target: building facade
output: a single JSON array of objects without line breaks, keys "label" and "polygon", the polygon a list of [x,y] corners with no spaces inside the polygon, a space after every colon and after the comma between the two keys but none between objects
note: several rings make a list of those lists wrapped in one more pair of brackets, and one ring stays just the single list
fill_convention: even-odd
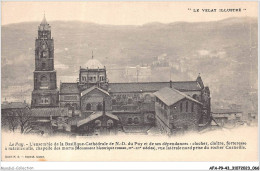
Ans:
[{"label": "building facade", "polygon": [[195,99],[173,88],[167,87],[165,87],[154,93],[156,97],[155,107],[156,113],[156,126],[160,129],[161,133],[163,133],[169,135],[182,131],[182,132],[192,130],[198,130],[199,123],[203,123],[202,110],[202,108],[203,104]]},{"label": "building facade", "polygon": [[[84,129],[89,134],[94,135],[96,130],[109,130],[122,129],[123,132],[130,133],[146,134],[152,128],[156,126],[167,134],[171,134],[180,129],[182,130],[197,129],[199,123],[203,124],[208,122],[210,118],[210,93],[209,88],[204,86],[200,74],[195,81],[170,82],[141,82],[111,83],[108,81],[106,67],[92,56],[84,66],[80,66],[79,71],[78,82],[61,82],[59,91],[57,90],[56,79],[56,72],[54,69],[54,43],[51,37],[51,29],[44,16],[44,18],[38,29],[38,37],[35,43],[35,60],[34,83],[34,89],[32,93],[32,108],[49,108],[54,107],[67,108],[70,117],[66,118],[66,128],[70,127],[71,132],[77,133],[84,135]],[[161,98],[160,93],[165,94],[172,94],[172,98]],[[176,96],[180,97],[177,101],[171,100]],[[169,104],[169,101],[174,101],[174,103]],[[102,121],[100,126],[100,117]],[[90,128],[93,125],[95,129]]]}]

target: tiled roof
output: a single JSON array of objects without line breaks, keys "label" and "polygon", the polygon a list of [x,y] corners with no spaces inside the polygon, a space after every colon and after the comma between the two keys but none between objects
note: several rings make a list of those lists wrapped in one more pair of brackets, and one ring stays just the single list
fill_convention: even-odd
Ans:
[{"label": "tiled roof", "polygon": [[97,89],[105,94],[109,96],[109,93],[106,91],[102,89],[95,86],[90,87],[92,88],[87,89],[82,92],[81,91],[81,96],[83,96],[87,94],[95,89]]},{"label": "tiled roof", "polygon": [[78,94],[80,93],[78,87],[77,83],[61,83],[60,88],[60,94]]},{"label": "tiled roof", "polygon": [[154,95],[164,102],[166,105],[170,106],[181,100],[185,98],[197,103],[201,104],[201,103],[189,96],[175,89],[167,87],[165,87],[154,93]]},{"label": "tiled roof", "polygon": [[214,114],[232,114],[237,113],[241,113],[243,112],[235,109],[213,109],[210,111]]},{"label": "tiled roof", "polygon": [[[109,83],[109,90],[111,93],[124,92],[155,92],[162,88],[166,87],[170,87],[170,82],[137,82],[133,83]],[[201,90],[201,88],[197,81],[187,81],[183,82],[172,82],[172,87],[180,91],[188,91]]]},{"label": "tiled roof", "polygon": [[[92,114],[91,115],[84,119],[78,121],[77,123],[77,127],[78,127],[89,122],[102,116],[104,114],[101,112],[97,112]],[[106,111],[105,115],[113,119],[118,120],[119,120],[118,117],[110,113],[107,113]]]},{"label": "tiled roof", "polygon": [[32,111],[32,116],[37,117],[43,117],[58,116],[69,116],[69,113],[68,108],[35,108],[31,109]]},{"label": "tiled roof", "polygon": [[1,109],[21,109],[26,107],[30,107],[29,106],[27,103],[21,102],[12,102],[8,103],[5,103],[1,104]]}]

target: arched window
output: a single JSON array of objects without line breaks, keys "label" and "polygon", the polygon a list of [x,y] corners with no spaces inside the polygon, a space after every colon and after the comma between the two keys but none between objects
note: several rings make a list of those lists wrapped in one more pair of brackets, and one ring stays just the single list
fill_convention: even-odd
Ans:
[{"label": "arched window", "polygon": [[46,63],[42,63],[42,69],[46,69]]},{"label": "arched window", "polygon": [[97,106],[97,110],[100,111],[104,110],[103,109],[103,107],[101,103],[100,102]]},{"label": "arched window", "polygon": [[128,104],[132,104],[133,102],[132,98],[129,98],[128,100]]},{"label": "arched window", "polygon": [[139,124],[139,120],[136,116],[134,119],[134,124]]},{"label": "arched window", "polygon": [[101,121],[100,120],[96,120],[95,123],[95,127],[101,127]]},{"label": "arched window", "polygon": [[145,101],[151,101],[151,96],[148,94],[146,94],[145,97]]},{"label": "arched window", "polygon": [[121,99],[120,95],[117,95],[116,98],[117,101],[119,102]]},{"label": "arched window", "polygon": [[112,99],[112,105],[116,105],[116,99]]},{"label": "arched window", "polygon": [[67,108],[70,110],[71,109],[71,105],[68,103],[66,103],[65,106]]},{"label": "arched window", "polygon": [[43,81],[47,81],[47,78],[44,74],[43,77],[42,75],[40,80]]},{"label": "arched window", "polygon": [[109,119],[107,122],[107,126],[109,127],[113,127],[113,120]]},{"label": "arched window", "polygon": [[89,102],[86,106],[86,110],[91,110],[91,104]]},{"label": "arched window", "polygon": [[148,114],[147,116],[147,120],[151,122],[154,121],[154,115],[152,114]]},{"label": "arched window", "polygon": [[188,101],[186,101],[186,112],[188,112]]},{"label": "arched window", "polygon": [[181,113],[183,109],[182,104],[183,103],[180,103],[180,111]]},{"label": "arched window", "polygon": [[48,89],[49,84],[48,83],[47,77],[44,75],[40,77],[40,88],[43,89]]},{"label": "arched window", "polygon": [[127,124],[132,124],[133,123],[133,119],[132,118],[128,118]]}]

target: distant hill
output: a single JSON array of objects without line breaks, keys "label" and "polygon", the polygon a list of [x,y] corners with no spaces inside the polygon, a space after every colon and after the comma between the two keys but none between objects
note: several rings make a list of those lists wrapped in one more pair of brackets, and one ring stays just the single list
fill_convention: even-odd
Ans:
[{"label": "distant hill", "polygon": [[[60,21],[49,22],[52,28],[52,36],[54,37],[55,51],[55,66],[58,76],[58,82],[63,77],[67,76],[77,78],[79,67],[84,65],[91,56],[91,51],[94,50],[94,57],[99,60],[108,68],[110,82],[124,82],[125,80],[117,72],[124,72],[124,70],[112,70],[112,68],[122,68],[122,66],[134,66],[142,64],[150,65],[155,58],[162,54],[167,54],[171,62],[177,66],[172,72],[171,77],[173,81],[184,80],[195,80],[199,72],[205,84],[209,86],[211,91],[213,105],[217,105],[222,106],[234,103],[241,104],[248,110],[256,110],[257,106],[257,57],[258,37],[257,32],[258,28],[257,18],[231,18],[219,21],[209,22],[197,22],[193,23],[183,22],[179,22],[166,24],[158,23],[150,23],[140,26],[123,26],[101,25],[76,21],[72,21],[68,22]],[[6,96],[10,96],[10,86],[18,85],[31,88],[22,91],[23,95],[19,95],[20,92],[13,91],[18,98],[26,96],[30,97],[33,82],[34,58],[34,45],[38,27],[41,21],[12,24],[2,26],[2,99]],[[160,81],[170,81],[169,73],[163,72],[152,79]]]}]

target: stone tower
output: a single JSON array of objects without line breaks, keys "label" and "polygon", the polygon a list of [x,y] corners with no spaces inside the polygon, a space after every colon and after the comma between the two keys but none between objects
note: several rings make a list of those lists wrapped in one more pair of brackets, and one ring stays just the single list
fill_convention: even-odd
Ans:
[{"label": "stone tower", "polygon": [[54,69],[54,41],[52,37],[51,39],[51,28],[49,24],[48,24],[44,14],[44,17],[41,23],[38,27],[38,36],[35,41],[35,60],[34,83],[34,89],[32,93],[32,99],[31,106],[32,108],[43,107],[58,107],[59,105],[59,93],[57,89],[56,72]]}]

